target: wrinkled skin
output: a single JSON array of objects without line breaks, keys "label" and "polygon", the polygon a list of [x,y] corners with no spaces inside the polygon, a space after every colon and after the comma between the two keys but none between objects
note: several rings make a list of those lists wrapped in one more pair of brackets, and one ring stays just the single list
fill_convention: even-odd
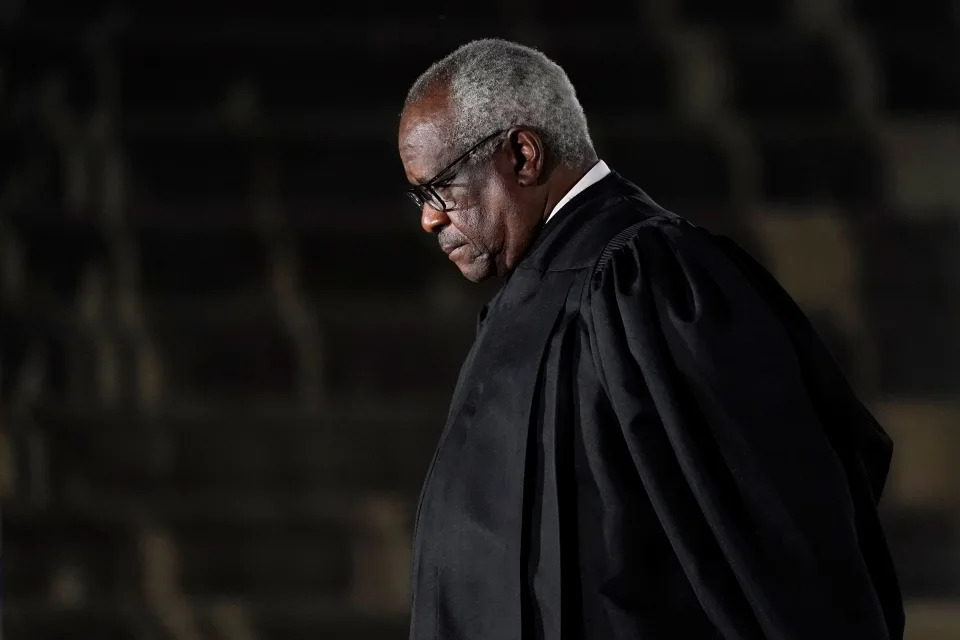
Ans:
[{"label": "wrinkled skin", "polygon": [[[439,212],[424,203],[421,213],[421,225],[426,232],[436,234],[440,246],[468,280],[479,282],[493,275],[505,276],[513,270],[531,244],[546,217],[563,196],[585,173],[585,169],[576,169],[550,163],[541,137],[532,129],[517,126],[488,143],[495,147],[492,158],[467,162],[448,186],[438,189],[440,196],[454,204],[447,212]],[[450,148],[447,144],[450,119],[448,94],[444,87],[438,87],[402,112],[399,130],[399,151],[408,181],[413,184],[428,180],[466,150]]]}]

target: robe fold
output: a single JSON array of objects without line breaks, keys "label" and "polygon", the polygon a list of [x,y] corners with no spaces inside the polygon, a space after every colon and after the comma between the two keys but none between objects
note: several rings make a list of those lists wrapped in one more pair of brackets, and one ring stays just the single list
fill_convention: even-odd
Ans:
[{"label": "robe fold", "polygon": [[410,640],[609,640],[677,638],[760,639],[901,639],[904,622],[902,597],[876,510],[893,454],[891,440],[859,400],[800,309],[768,273],[733,241],[705,230],[660,207],[615,172],[576,196],[556,214],[478,317],[476,339],[461,369],[445,426],[422,490],[415,522]]}]

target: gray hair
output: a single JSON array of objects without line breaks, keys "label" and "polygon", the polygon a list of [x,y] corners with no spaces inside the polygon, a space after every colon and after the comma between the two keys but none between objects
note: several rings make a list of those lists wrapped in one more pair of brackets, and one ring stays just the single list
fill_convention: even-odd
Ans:
[{"label": "gray hair", "polygon": [[[540,133],[548,152],[556,163],[576,168],[584,168],[596,160],[596,156],[584,112],[572,84],[563,69],[538,50],[502,39],[482,39],[465,44],[444,58],[432,64],[415,82],[407,95],[405,107],[415,103],[437,87],[449,87],[452,113],[451,144],[464,151],[472,144],[495,131],[513,126],[526,126]],[[484,157],[482,150],[477,157]]]}]

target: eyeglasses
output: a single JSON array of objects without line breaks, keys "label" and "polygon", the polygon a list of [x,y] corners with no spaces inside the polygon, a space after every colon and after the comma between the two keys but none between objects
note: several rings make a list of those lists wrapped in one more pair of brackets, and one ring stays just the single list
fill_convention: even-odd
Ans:
[{"label": "eyeglasses", "polygon": [[503,133],[507,129],[501,129],[489,135],[474,145],[463,154],[454,160],[428,181],[413,186],[405,192],[421,211],[425,203],[437,211],[446,212],[448,208],[448,203],[444,201],[436,191],[436,187],[440,186],[454,178],[463,163],[484,144]]}]

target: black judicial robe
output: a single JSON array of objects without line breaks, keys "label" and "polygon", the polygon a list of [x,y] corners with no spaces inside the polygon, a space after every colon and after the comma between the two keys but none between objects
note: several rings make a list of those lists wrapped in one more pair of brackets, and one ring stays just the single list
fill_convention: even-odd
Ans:
[{"label": "black judicial robe", "polygon": [[737,639],[901,639],[904,619],[901,595],[876,509],[891,461],[892,442],[857,398],[803,314],[771,276],[731,240],[713,234],[656,205],[641,190],[614,173],[573,198],[541,231],[530,250],[479,315],[475,342],[461,369],[446,424],[420,497],[414,535],[411,640],[503,640],[712,638]]}]

